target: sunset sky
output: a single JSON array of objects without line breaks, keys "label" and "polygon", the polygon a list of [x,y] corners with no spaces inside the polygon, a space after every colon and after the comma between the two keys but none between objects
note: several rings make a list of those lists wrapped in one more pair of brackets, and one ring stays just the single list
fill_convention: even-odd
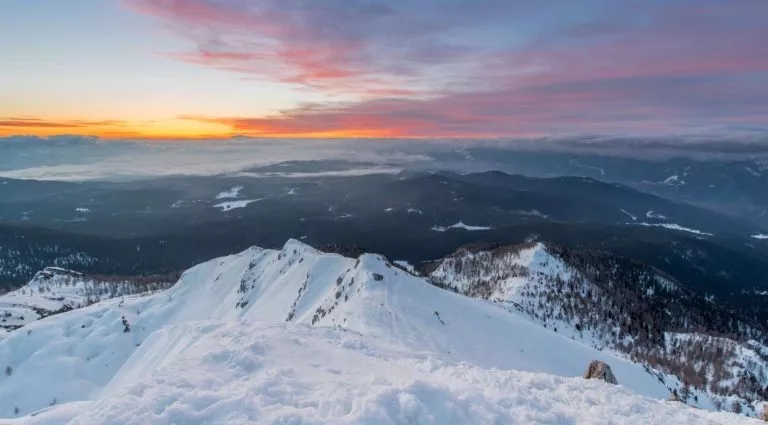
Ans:
[{"label": "sunset sky", "polygon": [[584,0],[578,1],[508,0],[13,0],[4,2],[0,14],[0,136],[78,134],[115,138],[211,138],[238,135],[278,137],[521,137],[578,133],[652,135],[715,131],[765,132],[768,126],[768,0]]}]

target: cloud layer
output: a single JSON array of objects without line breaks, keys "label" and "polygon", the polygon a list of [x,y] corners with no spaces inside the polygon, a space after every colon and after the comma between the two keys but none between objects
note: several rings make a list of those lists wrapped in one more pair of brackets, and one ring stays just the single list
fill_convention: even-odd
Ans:
[{"label": "cloud layer", "polygon": [[328,102],[301,105],[271,116],[251,117],[198,116],[192,110],[183,118],[229,125],[234,133],[268,136],[478,137],[531,136],[570,133],[623,133],[653,135],[711,129],[763,133],[768,127],[768,51],[763,46],[768,37],[768,1],[742,0],[737,3],[716,0],[628,1],[591,0],[576,2],[545,2],[529,0],[370,0],[366,1],[316,0],[123,0],[131,9],[152,17],[190,44],[190,50],[162,53],[173,59],[238,73],[257,80],[275,81],[327,94]]},{"label": "cloud layer", "polygon": [[[423,169],[453,168],[457,164],[442,161],[446,153],[455,152],[457,148],[487,148],[501,151],[518,150],[542,152],[572,153],[656,160],[684,157],[696,159],[733,161],[756,160],[768,166],[768,138],[755,135],[709,134],[680,137],[641,137],[575,136],[511,139],[361,139],[349,138],[317,139],[237,138],[193,141],[183,139],[148,142],[144,140],[105,141],[94,137],[72,136],[41,137],[29,136],[0,137],[0,177],[54,180],[119,180],[172,175],[208,175],[236,172],[254,167],[283,161],[333,159],[379,164],[390,168]],[[470,165],[478,170],[498,169],[498,164],[479,162]]]}]

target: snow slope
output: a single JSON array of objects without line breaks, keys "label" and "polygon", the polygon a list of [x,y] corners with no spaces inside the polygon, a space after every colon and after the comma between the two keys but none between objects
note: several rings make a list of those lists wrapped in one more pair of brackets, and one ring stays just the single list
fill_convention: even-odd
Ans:
[{"label": "snow slope", "polygon": [[[480,296],[491,301],[521,303],[525,298],[522,293],[537,290],[537,277],[559,276],[566,281],[571,276],[570,268],[561,260],[549,254],[542,243],[535,243],[527,247],[494,255],[488,251],[469,252],[461,251],[455,255],[445,258],[429,276],[443,286],[449,286],[464,294],[475,297]],[[494,282],[490,288],[479,288],[480,282]]]},{"label": "snow slope", "polygon": [[[390,264],[381,256],[366,254],[356,259],[321,253],[293,239],[280,250],[249,249],[239,254],[212,260],[188,270],[172,289],[149,296],[114,299],[35,322],[10,334],[0,344],[0,366],[10,365],[12,373],[0,380],[0,418],[28,414],[53,404],[55,408],[29,419],[29,424],[73,418],[72,424],[109,423],[499,423],[602,423],[615,416],[623,423],[666,423],[670,417],[680,418],[680,423],[699,423],[704,416],[713,423],[740,420],[634,396],[633,391],[658,400],[667,398],[668,390],[640,366],[552,332],[484,300],[467,298],[438,288]],[[608,362],[624,388],[605,388],[604,384],[524,372],[537,372],[566,377],[579,376],[594,358]],[[93,400],[93,404],[61,404]]]},{"label": "snow slope", "polygon": [[[533,373],[479,368],[468,363],[450,363],[431,355],[408,352],[371,337],[333,328],[311,328],[305,325],[234,322],[197,322],[168,327],[157,333],[135,355],[144,362],[138,374],[120,374],[94,403],[55,408],[20,423],[37,424],[70,423],[74,425],[191,424],[364,424],[368,425],[413,424],[686,424],[748,424],[751,420],[726,413],[715,414],[676,403],[639,397],[626,388],[595,381]],[[158,347],[165,351],[163,356],[156,356]],[[124,369],[135,369],[129,363]]]},{"label": "snow slope", "polygon": [[0,296],[0,328],[7,329],[16,329],[46,316],[90,305],[105,299],[140,293],[146,293],[161,289],[165,289],[171,286],[171,282],[137,282],[129,279],[105,281],[86,276],[78,272],[57,267],[48,267],[34,275],[28,284],[23,287]]}]

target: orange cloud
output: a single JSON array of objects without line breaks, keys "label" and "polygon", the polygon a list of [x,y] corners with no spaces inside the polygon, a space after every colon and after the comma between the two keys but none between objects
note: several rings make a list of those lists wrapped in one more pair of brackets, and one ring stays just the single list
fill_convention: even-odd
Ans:
[{"label": "orange cloud", "polygon": [[33,129],[38,128],[42,129],[47,128],[62,128],[81,129],[91,127],[107,127],[124,125],[126,121],[116,120],[66,120],[62,121],[48,120],[37,118],[23,118],[11,117],[9,118],[0,118],[0,129],[5,128],[28,128]]},{"label": "orange cloud", "polygon": [[152,139],[175,138],[218,138],[231,136],[232,132],[228,126],[222,124],[198,122],[178,119],[151,121],[100,120],[78,119],[63,120],[25,117],[10,117],[6,118],[0,117],[0,136],[7,136],[23,134],[27,135],[44,136],[67,134],[75,134],[93,136],[112,139],[127,138],[145,138]]}]

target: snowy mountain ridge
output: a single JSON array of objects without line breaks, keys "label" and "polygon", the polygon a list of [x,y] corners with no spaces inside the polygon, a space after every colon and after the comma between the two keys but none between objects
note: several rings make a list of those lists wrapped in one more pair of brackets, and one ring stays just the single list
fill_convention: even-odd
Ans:
[{"label": "snowy mountain ridge", "polygon": [[536,243],[514,246],[477,245],[463,248],[441,260],[428,271],[434,284],[471,297],[486,299],[502,307],[525,315],[541,325],[602,350],[609,349],[646,366],[686,403],[709,408],[744,411],[752,414],[759,413],[761,404],[768,396],[768,349],[765,345],[765,333],[758,325],[718,309],[702,297],[685,290],[672,278],[652,268],[605,253],[574,250]]},{"label": "snowy mountain ridge", "polygon": [[[0,417],[20,417],[11,423],[37,424],[250,423],[366,423],[370,424],[445,423],[480,424],[506,422],[545,423],[561,422],[600,423],[615,420],[625,423],[665,423],[672,417],[679,423],[739,423],[746,418],[691,409],[683,404],[665,402],[669,389],[642,366],[545,329],[524,316],[488,302],[445,291],[397,267],[379,255],[365,254],[356,259],[321,252],[292,239],[280,250],[251,248],[241,253],[208,261],[186,271],[172,288],[150,295],[111,299],[34,322],[9,334],[0,344],[0,366],[8,368],[0,383]],[[623,388],[578,379],[591,359],[608,362]]]},{"label": "snowy mountain ridge", "polygon": [[79,272],[59,267],[46,267],[34,275],[27,285],[0,296],[0,328],[7,330],[16,329],[44,317],[94,304],[102,300],[141,293],[145,294],[168,288],[172,285],[172,279],[166,276],[141,278],[137,277],[128,277],[122,278],[99,276],[87,276]]}]

